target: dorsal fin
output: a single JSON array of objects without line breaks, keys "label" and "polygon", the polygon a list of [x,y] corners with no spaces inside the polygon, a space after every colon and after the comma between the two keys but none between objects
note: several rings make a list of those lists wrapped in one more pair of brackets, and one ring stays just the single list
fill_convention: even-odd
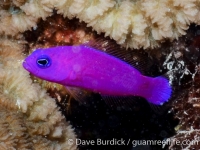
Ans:
[{"label": "dorsal fin", "polygon": [[137,69],[143,74],[148,74],[146,73],[145,72],[147,67],[151,65],[153,65],[152,61],[148,54],[142,50],[132,50],[120,47],[114,40],[111,40],[107,38],[95,38],[83,44],[85,46],[91,47],[104,52],[111,55],[116,57],[120,59],[125,62],[126,62]]}]

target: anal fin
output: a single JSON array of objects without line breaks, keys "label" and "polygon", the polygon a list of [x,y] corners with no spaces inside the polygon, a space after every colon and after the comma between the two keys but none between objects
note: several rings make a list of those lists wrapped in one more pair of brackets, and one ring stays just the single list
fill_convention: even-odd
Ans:
[{"label": "anal fin", "polygon": [[115,110],[132,111],[139,111],[146,107],[145,106],[149,107],[155,114],[160,115],[161,115],[166,112],[170,108],[165,105],[159,106],[161,105],[157,105],[150,103],[148,103],[144,98],[135,96],[123,97],[125,96],[111,96],[103,95],[102,98],[105,102],[110,108]]},{"label": "anal fin", "polygon": [[149,104],[149,105],[151,109],[151,111],[152,109],[154,113],[158,115],[162,115],[168,111],[169,110],[169,106],[165,105],[166,104],[162,105],[157,105],[150,103]]},{"label": "anal fin", "polygon": [[141,106],[140,104],[141,104],[143,98],[139,97],[131,96],[127,97],[121,96],[110,96],[104,95],[102,96],[101,96],[103,100],[104,100],[107,105],[113,109],[120,110],[130,111],[135,110],[139,110]]}]

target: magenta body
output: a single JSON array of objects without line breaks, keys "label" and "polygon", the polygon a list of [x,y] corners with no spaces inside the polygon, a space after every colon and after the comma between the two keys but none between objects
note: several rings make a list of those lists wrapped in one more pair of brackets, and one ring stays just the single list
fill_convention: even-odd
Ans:
[{"label": "magenta body", "polygon": [[[61,83],[62,84],[67,86],[68,85],[85,88],[86,89],[103,94],[108,95],[139,95],[138,86],[140,85],[140,81],[138,80],[142,80],[142,77],[138,70],[137,70],[124,62],[120,61],[117,59],[99,51],[95,51],[92,49],[88,49],[87,47],[81,46],[78,54],[73,52],[72,48],[69,50],[73,56],[71,56],[75,58],[65,62],[69,64],[73,64],[69,69],[69,73]],[[137,77],[137,80],[133,79]]]},{"label": "magenta body", "polygon": [[[77,87],[85,89],[105,95],[118,96],[140,96],[145,98],[151,102],[156,104],[160,104],[168,100],[171,94],[171,88],[167,80],[167,79],[161,77],[155,78],[144,76],[136,69],[134,67],[119,59],[106,53],[86,46],[81,45],[79,46],[62,46],[50,48],[43,50],[37,50],[33,52],[30,56],[26,58],[23,64],[24,68],[36,76],[49,81],[58,83],[67,86]],[[39,57],[44,55],[47,56],[51,59],[51,65],[46,68],[39,68],[35,60]],[[163,100],[154,99],[155,95],[153,94],[159,93],[153,90],[164,89]]]}]

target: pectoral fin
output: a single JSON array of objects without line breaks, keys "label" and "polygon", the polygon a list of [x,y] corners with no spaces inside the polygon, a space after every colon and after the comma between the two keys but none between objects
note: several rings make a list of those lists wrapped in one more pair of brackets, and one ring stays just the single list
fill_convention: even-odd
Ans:
[{"label": "pectoral fin", "polygon": [[65,86],[70,95],[76,100],[80,102],[81,103],[86,100],[87,100],[87,98],[90,94],[91,92],[88,91],[77,87],[73,87]]}]

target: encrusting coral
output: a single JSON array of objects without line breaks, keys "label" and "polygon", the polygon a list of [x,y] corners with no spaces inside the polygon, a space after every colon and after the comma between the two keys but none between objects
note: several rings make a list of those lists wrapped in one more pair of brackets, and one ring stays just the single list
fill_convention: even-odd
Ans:
[{"label": "encrusting coral", "polygon": [[4,39],[0,39],[0,104],[0,114],[1,118],[0,123],[0,143],[1,149],[54,149],[58,150],[60,149],[65,150],[63,149],[69,150],[76,149],[76,145],[67,143],[69,139],[75,140],[75,135],[72,128],[65,120],[56,104],[54,99],[49,96],[48,95],[45,90],[40,88],[40,86],[35,83],[32,83],[28,72],[23,69],[21,64],[24,57],[22,53],[24,49],[23,45],[23,41],[17,40]]},{"label": "encrusting coral", "polygon": [[85,22],[99,33],[105,33],[105,36],[109,36],[113,39],[117,41],[117,43],[126,47],[135,48],[152,48],[157,46],[166,38],[171,40],[176,39],[180,36],[186,34],[185,30],[187,30],[190,23],[200,23],[200,0],[133,0],[135,1],[125,0],[118,1],[114,0],[96,0],[92,1],[82,0],[34,0],[30,1],[22,0],[12,0],[10,3],[6,1],[0,2],[0,33],[3,33],[7,35],[15,35],[19,32],[23,32],[37,26],[36,24],[39,18],[45,19],[53,13],[53,9],[57,10],[57,13],[61,14],[65,17],[71,18],[76,17]]},{"label": "encrusting coral", "polygon": [[174,128],[176,133],[167,140],[168,143],[164,146],[169,145],[168,149],[174,150],[185,149],[183,150],[196,149],[200,149],[200,116],[199,118],[200,110],[200,64],[199,66],[200,60],[200,53],[199,49],[200,45],[200,39],[199,26],[191,25],[185,36],[181,37],[177,40],[170,42],[163,43],[159,49],[155,50],[151,51],[152,52],[154,51],[154,57],[158,57],[159,61],[158,64],[162,64],[165,69],[171,73],[173,73],[169,76],[174,82],[173,86],[174,90],[172,99],[168,103],[172,106],[168,113],[174,113],[174,118],[178,121]]}]

